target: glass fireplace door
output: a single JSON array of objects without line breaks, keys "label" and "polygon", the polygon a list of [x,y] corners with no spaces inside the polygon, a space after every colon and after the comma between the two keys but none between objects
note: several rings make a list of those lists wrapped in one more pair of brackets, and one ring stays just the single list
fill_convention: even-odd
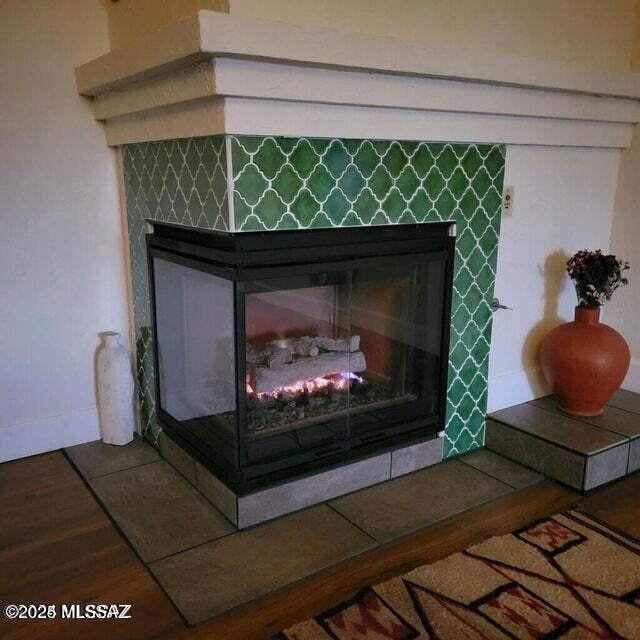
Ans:
[{"label": "glass fireplace door", "polygon": [[352,381],[357,379],[362,366],[357,360],[361,353],[351,348],[350,321],[350,271],[339,270],[291,277],[257,279],[244,284],[246,378],[245,383],[245,426],[248,464],[287,453],[290,457],[313,449],[318,455],[326,455],[347,449],[349,441],[348,422],[349,397]]},{"label": "glass fireplace door", "polygon": [[234,285],[232,281],[214,275],[210,272],[155,256],[153,260],[153,272],[155,299],[155,319],[160,410],[172,421],[179,424],[182,433],[206,449],[223,466],[237,467],[237,430]]},{"label": "glass fireplace door", "polygon": [[261,278],[244,283],[246,369],[245,392],[246,405],[245,426],[248,465],[287,455],[289,464],[295,454],[326,456],[391,438],[400,434],[423,431],[436,424],[441,400],[444,300],[446,263],[441,253],[353,260],[343,270],[288,278]]},{"label": "glass fireplace door", "polygon": [[352,273],[351,317],[350,334],[357,337],[366,362],[366,367],[350,398],[350,431],[353,445],[364,444],[434,424],[440,409],[442,384],[446,384],[442,374],[444,298],[446,273],[446,264],[437,253],[419,256],[382,258],[357,264]]}]

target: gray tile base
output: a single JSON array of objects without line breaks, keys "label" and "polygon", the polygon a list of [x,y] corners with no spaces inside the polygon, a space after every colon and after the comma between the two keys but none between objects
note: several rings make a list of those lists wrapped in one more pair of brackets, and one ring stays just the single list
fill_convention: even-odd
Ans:
[{"label": "gray tile base", "polygon": [[[627,469],[627,474],[640,470],[640,395],[626,390],[619,390],[614,395],[602,416],[576,418],[576,420],[587,423],[596,427],[625,436],[630,439],[630,446]],[[532,401],[531,403],[554,412],[561,413],[555,400],[550,396]]]},{"label": "gray tile base", "polygon": [[194,624],[265,595],[365,551],[376,545],[371,538],[326,505],[321,505],[198,547],[150,564],[150,568],[168,594],[189,622]]},{"label": "gray tile base", "polygon": [[566,415],[546,410],[529,403],[521,404],[490,414],[490,418],[508,425],[538,439],[546,441],[558,447],[563,447],[571,451],[587,456],[592,455],[623,443],[627,440],[624,436],[619,435],[580,421]]},{"label": "gray tile base", "polygon": [[160,432],[159,439],[160,452],[163,458],[192,484],[196,486],[196,464],[195,460],[169,437],[164,432]]},{"label": "gray tile base", "polygon": [[627,473],[635,451],[635,439],[630,437],[636,435],[635,419],[633,415],[617,408],[608,408],[602,418],[574,418],[561,413],[551,398],[544,398],[495,412],[489,416],[485,441],[487,448],[525,465],[581,491],[587,491],[622,477]]},{"label": "gray tile base", "polygon": [[409,475],[333,500],[330,504],[336,510],[380,542],[386,542],[404,536],[461,512],[512,492],[511,487],[457,460],[450,460]]},{"label": "gray tile base", "polygon": [[628,411],[615,406],[609,406],[605,407],[604,412],[601,416],[589,417],[569,417],[560,410],[556,402],[551,396],[533,400],[530,404],[546,409],[560,415],[565,416],[572,420],[589,424],[598,428],[625,436],[631,439],[640,438],[640,415]]},{"label": "gray tile base", "polygon": [[475,468],[509,485],[514,488],[521,489],[535,484],[544,480],[544,476],[532,470],[495,453],[487,449],[481,449],[459,457],[458,460]]},{"label": "gray tile base", "polygon": [[488,449],[531,468],[549,477],[580,490],[583,484],[585,464],[584,456],[555,446],[551,443],[536,438],[502,423],[487,419],[485,437],[485,445]]},{"label": "gray tile base", "polygon": [[636,471],[640,470],[640,438],[631,442],[630,448],[628,466],[628,473],[632,473]]},{"label": "gray tile base", "polygon": [[586,460],[586,466],[584,484],[583,490],[587,491],[622,477],[626,476],[629,456],[629,443],[608,450],[597,455],[589,456]]},{"label": "gray tile base", "polygon": [[611,406],[616,407],[640,415],[640,393],[637,393],[623,389],[619,389],[612,397],[608,404]]},{"label": "gray tile base", "polygon": [[91,442],[66,448],[65,452],[71,459],[83,477],[89,479],[148,463],[160,460],[160,456],[156,449],[143,439],[136,437],[132,442],[124,446],[108,445],[98,441]]},{"label": "gray tile base", "polygon": [[169,465],[164,460],[135,467],[93,479],[88,482],[105,507],[145,562],[149,562],[223,536],[235,531],[234,527],[206,500]]},{"label": "gray tile base", "polygon": [[391,453],[391,477],[393,478],[422,469],[442,461],[443,457],[443,438],[437,438],[426,442],[396,450]]},{"label": "gray tile base", "polygon": [[390,476],[391,453],[381,455],[345,465],[338,468],[288,482],[238,498],[238,528],[242,529],[331,499],[388,480]]},{"label": "gray tile base", "polygon": [[[120,463],[130,462],[132,468],[108,473],[89,482],[105,507],[187,620],[196,623],[225,612],[378,546],[381,542],[402,536],[513,491],[511,487],[459,461],[450,461],[392,479],[324,504],[296,512],[242,531],[236,529],[204,499],[203,494],[221,506],[230,519],[237,518],[237,497],[195,461],[181,468],[187,473],[180,475],[163,460],[157,460],[155,450],[141,452],[146,445],[142,441],[132,447]],[[393,462],[391,453],[356,463],[347,474],[334,476],[319,485],[341,491],[348,484],[370,482],[390,477]],[[420,465],[439,460],[440,442],[401,452],[395,464]],[[314,499],[314,488],[303,479],[300,486],[287,485],[292,494],[299,490],[298,506],[308,499]],[[86,447],[73,453],[88,460],[96,458],[96,447]],[[255,505],[255,513],[274,510]],[[199,491],[187,481],[186,477],[194,477]],[[165,443],[163,452],[177,453]],[[137,464],[149,456],[155,461]],[[287,496],[271,496],[287,502]],[[112,452],[108,450],[97,456],[109,456]],[[173,459],[184,463],[179,453]]]},{"label": "gray tile base", "polygon": [[246,495],[237,495],[163,433],[160,441],[162,456],[187,479],[220,511],[239,529],[244,529],[299,510],[328,501],[334,498],[387,481],[393,478],[442,462],[443,441],[440,437],[328,470],[295,479]]}]

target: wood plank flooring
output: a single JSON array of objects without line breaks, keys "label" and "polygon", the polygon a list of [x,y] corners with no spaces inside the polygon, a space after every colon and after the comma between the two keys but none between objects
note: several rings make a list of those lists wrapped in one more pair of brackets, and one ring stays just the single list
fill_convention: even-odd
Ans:
[{"label": "wood plank flooring", "polygon": [[341,601],[365,584],[378,582],[423,563],[432,562],[493,535],[505,533],[529,521],[580,504],[588,512],[633,535],[640,538],[640,474],[636,474],[584,497],[548,480],[455,517],[419,533],[343,563],[322,574],[269,596],[220,618],[191,628],[187,627],[155,581],[114,526],[62,453],[55,452],[0,465],[0,603],[132,603],[132,619],[112,621],[64,620],[12,621],[0,620],[0,637],[8,639],[127,638],[171,638],[230,640],[258,640]]}]

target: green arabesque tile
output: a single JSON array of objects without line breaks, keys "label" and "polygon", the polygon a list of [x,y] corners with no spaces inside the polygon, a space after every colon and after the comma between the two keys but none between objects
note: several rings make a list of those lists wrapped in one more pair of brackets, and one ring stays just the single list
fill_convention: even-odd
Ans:
[{"label": "green arabesque tile", "polygon": [[[123,153],[134,297],[134,311],[139,348],[145,354],[139,361],[140,398],[144,400],[145,427],[155,432],[153,410],[153,364],[151,359],[144,226],[145,219],[162,220],[199,228],[245,231],[395,224],[455,220],[457,236],[452,315],[445,450],[447,457],[482,445],[487,391],[488,359],[491,331],[491,310],[500,224],[500,208],[505,159],[503,146],[402,141],[234,136],[208,137],[124,146]],[[233,228],[230,228],[227,183],[233,184]],[[231,176],[227,176],[226,143],[231,157]]]},{"label": "green arabesque tile", "polygon": [[253,157],[253,160],[263,176],[268,180],[272,180],[285,163],[286,157],[273,139],[265,139],[263,143]]},{"label": "green arabesque tile", "polygon": [[[150,329],[149,290],[148,282],[145,221],[150,219],[206,229],[229,230],[229,217],[225,139],[221,136],[133,144],[122,147],[122,154],[131,268],[133,307],[136,336],[136,370],[141,427],[144,433],[153,441],[157,441],[158,429],[155,419],[154,365],[152,355],[152,337]],[[239,147],[235,161],[242,166],[250,156],[243,158]]]},{"label": "green arabesque tile", "polygon": [[321,164],[317,164],[306,181],[306,186],[309,192],[311,193],[318,204],[318,209],[320,209],[320,203],[325,200],[332,190],[335,184],[335,180],[331,175],[325,166]]},{"label": "green arabesque tile", "polygon": [[332,141],[323,156],[323,163],[335,180],[338,180],[343,174],[350,161],[350,157],[344,144],[339,141]]},{"label": "green arabesque tile", "polygon": [[373,146],[369,141],[364,141],[358,150],[354,157],[354,162],[361,174],[365,179],[371,176],[373,172],[379,163],[380,159]]},{"label": "green arabesque tile", "polygon": [[[290,156],[290,164],[295,167],[299,175],[303,178],[307,178],[318,164],[319,156],[307,140],[301,139],[294,148]],[[234,167],[234,172],[236,171]]]},{"label": "green arabesque tile", "polygon": [[285,165],[272,182],[272,186],[285,205],[290,205],[294,200],[299,191],[302,186],[302,180],[290,165]]},{"label": "green arabesque tile", "polygon": [[244,167],[242,171],[238,176],[234,184],[235,190],[249,206],[257,206],[269,187],[270,181],[257,165],[249,164]]},{"label": "green arabesque tile", "polygon": [[[303,183],[298,198],[288,208],[287,227],[295,220],[299,228],[335,227],[454,220],[457,224],[458,237],[455,269],[449,376],[449,397],[445,449],[446,456],[480,446],[483,439],[491,317],[490,305],[495,277],[502,185],[504,170],[504,150],[501,146],[367,140],[297,139],[286,159],[285,166],[291,166]],[[237,180],[255,163],[251,157],[260,147],[251,138],[252,150],[243,146],[244,137],[232,137],[232,149],[242,148],[241,156],[249,159],[242,168],[234,162],[234,189],[242,195],[242,183]],[[236,230],[253,229],[255,208],[249,207],[250,211],[235,211]],[[269,147],[275,144],[282,149],[282,139],[266,137],[263,144]],[[267,229],[283,228],[282,223],[273,225],[273,219],[260,218]],[[256,192],[252,186],[249,197]]]}]

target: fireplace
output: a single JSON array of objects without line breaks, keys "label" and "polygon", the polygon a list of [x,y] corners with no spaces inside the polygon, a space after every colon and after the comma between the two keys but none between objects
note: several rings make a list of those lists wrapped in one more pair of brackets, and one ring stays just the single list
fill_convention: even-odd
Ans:
[{"label": "fireplace", "polygon": [[230,233],[198,230],[156,222],[147,238],[152,302],[158,417],[165,433],[238,496],[318,472],[433,439],[444,429],[454,242],[451,223],[442,223],[325,230]]}]

